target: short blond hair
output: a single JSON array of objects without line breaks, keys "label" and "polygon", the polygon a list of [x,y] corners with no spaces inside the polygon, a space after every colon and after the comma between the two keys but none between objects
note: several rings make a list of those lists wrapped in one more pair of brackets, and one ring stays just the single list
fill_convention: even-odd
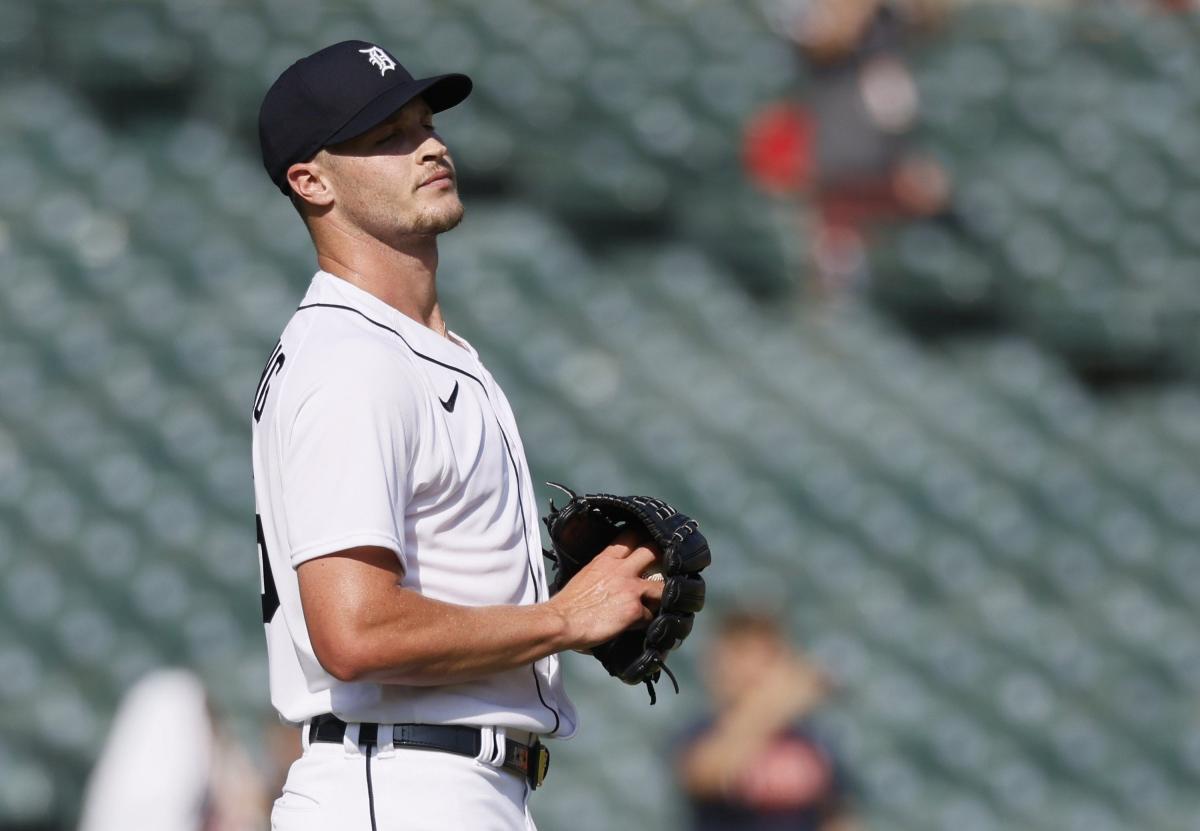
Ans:
[{"label": "short blond hair", "polygon": [[758,611],[746,610],[737,610],[726,613],[717,624],[717,637],[725,638],[749,635],[756,635],[771,639],[786,640],[786,633],[778,618],[772,615]]}]

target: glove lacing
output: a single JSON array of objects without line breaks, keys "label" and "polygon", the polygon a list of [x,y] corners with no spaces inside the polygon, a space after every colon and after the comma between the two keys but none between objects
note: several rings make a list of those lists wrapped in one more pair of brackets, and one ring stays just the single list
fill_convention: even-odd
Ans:
[{"label": "glove lacing", "polygon": [[[657,663],[658,669],[665,673],[671,681],[674,688],[675,693],[679,694],[680,688],[677,680],[673,673],[665,663],[659,661]],[[647,687],[650,699],[651,706],[655,705],[657,698],[654,683],[660,677],[656,674],[653,679],[647,678],[644,682]]]}]

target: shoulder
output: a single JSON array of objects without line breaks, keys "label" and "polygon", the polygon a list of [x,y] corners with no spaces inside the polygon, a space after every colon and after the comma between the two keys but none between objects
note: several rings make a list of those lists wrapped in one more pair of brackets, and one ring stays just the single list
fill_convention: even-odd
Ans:
[{"label": "shoulder", "polygon": [[389,406],[412,399],[422,387],[421,375],[414,365],[408,350],[396,336],[384,330],[377,330],[368,323],[355,321],[351,313],[316,313],[296,330],[294,342],[284,346],[291,352],[287,356],[287,372],[282,393],[286,406],[296,410],[314,396],[338,398],[344,402],[364,403],[374,401]]}]

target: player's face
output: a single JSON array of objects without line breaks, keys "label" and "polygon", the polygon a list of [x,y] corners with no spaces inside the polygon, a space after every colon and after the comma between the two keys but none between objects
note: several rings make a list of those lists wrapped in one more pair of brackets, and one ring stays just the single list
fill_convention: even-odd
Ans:
[{"label": "player's face", "polygon": [[357,228],[378,239],[384,240],[413,235],[436,235],[454,228],[462,219],[464,209],[458,195],[455,170],[448,150],[434,129],[432,112],[423,99],[417,98],[366,134],[327,149],[326,165],[331,172],[335,196],[334,209]]}]

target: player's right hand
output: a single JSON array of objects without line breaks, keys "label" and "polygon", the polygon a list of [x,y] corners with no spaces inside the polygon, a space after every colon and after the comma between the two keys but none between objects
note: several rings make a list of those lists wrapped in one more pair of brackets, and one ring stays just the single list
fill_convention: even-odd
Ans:
[{"label": "player's right hand", "polygon": [[586,649],[601,643],[638,624],[643,624],[653,619],[653,611],[661,601],[664,582],[643,579],[640,575],[658,559],[658,552],[632,531],[625,531],[586,565],[548,602],[561,612],[566,623],[570,648]]}]

